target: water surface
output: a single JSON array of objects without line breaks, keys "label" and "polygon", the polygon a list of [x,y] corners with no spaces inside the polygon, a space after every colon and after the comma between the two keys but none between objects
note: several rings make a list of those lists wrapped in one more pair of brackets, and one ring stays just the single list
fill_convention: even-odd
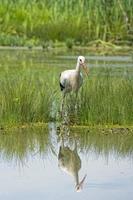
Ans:
[{"label": "water surface", "polygon": [[[48,200],[57,199],[92,199],[96,200],[100,199],[119,200],[124,200],[126,199],[131,200],[133,195],[133,138],[132,133],[121,133],[113,135],[86,129],[71,129],[64,125],[58,131],[56,124],[50,123],[48,127],[41,127],[18,128],[15,130],[11,130],[5,133],[1,131],[0,138],[0,199],[9,200],[28,200],[30,199],[35,200],[50,199]],[[87,175],[81,192],[76,192],[75,185],[76,185],[75,178],[76,174],[78,176],[80,181],[86,173]],[[79,162],[81,165],[78,170],[75,166],[79,166]],[[70,158],[72,154],[72,159]]]}]

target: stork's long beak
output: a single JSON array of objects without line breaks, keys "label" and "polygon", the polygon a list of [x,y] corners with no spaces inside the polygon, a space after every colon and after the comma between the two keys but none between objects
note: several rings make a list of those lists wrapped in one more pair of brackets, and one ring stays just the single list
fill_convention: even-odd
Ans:
[{"label": "stork's long beak", "polygon": [[89,74],[89,70],[86,64],[87,63],[83,63],[82,65],[83,69],[88,77]]}]

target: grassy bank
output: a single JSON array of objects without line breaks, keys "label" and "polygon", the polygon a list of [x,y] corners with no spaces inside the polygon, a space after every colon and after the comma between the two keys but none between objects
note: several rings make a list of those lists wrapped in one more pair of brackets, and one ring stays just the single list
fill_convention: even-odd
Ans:
[{"label": "grassy bank", "polygon": [[106,73],[104,77],[100,77],[100,75],[97,75],[94,79],[94,77],[87,82],[86,86],[82,89],[80,99],[80,105],[79,109],[80,117],[80,121],[87,124],[87,123],[94,124],[112,124],[112,125],[116,124],[120,125],[125,124],[132,124],[133,120],[132,111],[133,113],[133,105],[132,101],[133,95],[133,81],[129,75],[130,74],[125,74],[127,75],[122,77],[116,76],[118,77],[112,77],[111,69],[102,69],[102,71]]},{"label": "grassy bank", "polygon": [[1,124],[14,124],[19,123],[21,124],[29,122],[43,122],[41,121],[48,122],[50,119],[52,110],[51,107],[53,100],[54,96],[54,92],[50,86],[46,83],[50,83],[53,81],[49,80],[50,76],[45,76],[45,80],[42,74],[41,73],[37,73],[31,70],[23,70],[25,71],[20,71],[15,74],[10,75],[8,72],[2,75],[5,76],[1,79],[0,84],[0,120]]},{"label": "grassy bank", "polygon": [[[14,124],[33,123],[42,122],[46,123],[52,120],[55,121],[60,121],[58,113],[60,105],[61,99],[61,95],[58,83],[59,71],[45,70],[46,71],[41,70],[29,69],[24,68],[22,69],[17,69],[14,74],[14,70],[9,70],[4,71],[0,80],[0,122],[1,126]],[[65,108],[70,120],[73,124],[88,125],[93,125],[91,126],[100,125],[120,125],[127,126],[133,124],[133,108],[132,104],[133,94],[133,80],[130,72],[126,71],[126,74],[122,72],[123,75],[118,76],[114,76],[113,73],[112,68],[100,68],[98,69],[94,68],[89,74],[95,74],[95,76],[90,76],[85,82],[83,87],[80,91],[78,98],[77,108],[75,110],[75,101],[73,95],[67,98]],[[101,77],[101,70],[103,74]]]},{"label": "grassy bank", "polygon": [[[66,46],[70,48],[74,45],[90,45],[92,41],[108,41],[112,43],[119,44],[125,44],[129,45],[132,44],[133,9],[133,0],[114,0],[110,1],[100,0],[83,0],[85,1],[80,0],[74,1],[76,0],[37,0],[39,1],[33,0],[20,0],[14,1],[4,0],[0,0],[0,45],[5,46],[9,45],[10,46],[36,46],[40,45],[46,48],[55,44],[59,42],[65,42]],[[95,43],[99,46],[99,42]]]}]

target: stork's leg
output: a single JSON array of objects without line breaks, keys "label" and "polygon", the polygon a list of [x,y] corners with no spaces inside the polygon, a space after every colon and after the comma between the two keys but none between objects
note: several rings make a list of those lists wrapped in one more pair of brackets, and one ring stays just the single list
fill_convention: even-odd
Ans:
[{"label": "stork's leg", "polygon": [[64,105],[65,99],[65,93],[63,93],[61,105],[61,110],[60,108],[61,112],[61,116],[63,116]]},{"label": "stork's leg", "polygon": [[76,91],[75,96],[75,107],[76,111],[78,107],[77,103],[78,105],[78,91]]},{"label": "stork's leg", "polygon": [[76,91],[76,100],[77,102],[78,95],[78,91]]}]

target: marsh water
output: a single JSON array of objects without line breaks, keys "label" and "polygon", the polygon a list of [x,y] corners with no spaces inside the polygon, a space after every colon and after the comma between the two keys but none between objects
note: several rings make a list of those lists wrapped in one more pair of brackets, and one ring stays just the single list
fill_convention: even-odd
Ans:
[{"label": "marsh water", "polygon": [[[131,200],[133,195],[133,138],[132,133],[125,131],[121,131],[117,134],[108,134],[92,130],[88,128],[71,128],[64,125],[60,131],[55,123],[49,123],[48,127],[41,127],[17,128],[11,131],[1,133],[0,138],[0,199],[9,200],[16,200],[14,199],[26,200],[59,199],[96,199],[123,200],[127,199]],[[84,181],[81,191],[77,193],[76,186],[76,176],[81,181],[85,175],[87,175]]]},{"label": "marsh water", "polygon": [[[132,200],[133,196],[133,133],[129,128],[119,129],[117,131],[113,128],[108,131],[100,129],[92,129],[89,127],[75,127],[55,122],[50,122],[45,126],[40,123],[36,126],[14,126],[17,127],[6,130],[1,126],[0,135],[0,199],[3,200],[39,200],[46,199],[50,200],[73,199],[79,200],[83,199],[104,200]],[[71,54],[59,52],[51,55],[49,52],[45,53],[41,51],[23,51],[17,50],[3,51],[0,52],[0,76],[2,80],[3,70],[10,72],[11,78],[15,74],[17,70],[32,68],[36,74],[39,70],[48,73],[49,71],[58,72],[62,70],[72,68],[75,64],[76,57],[74,53]],[[89,61],[90,68],[94,68],[92,72],[91,76],[95,76],[97,72],[96,72],[95,68],[105,67],[112,67],[112,76],[126,76],[127,72],[129,72],[129,76],[133,77],[132,55],[118,56],[105,56],[89,55],[86,53],[86,57]],[[100,72],[100,76],[105,76],[105,72]],[[78,184],[83,187],[77,188]],[[79,52],[76,53],[78,56]]]}]

